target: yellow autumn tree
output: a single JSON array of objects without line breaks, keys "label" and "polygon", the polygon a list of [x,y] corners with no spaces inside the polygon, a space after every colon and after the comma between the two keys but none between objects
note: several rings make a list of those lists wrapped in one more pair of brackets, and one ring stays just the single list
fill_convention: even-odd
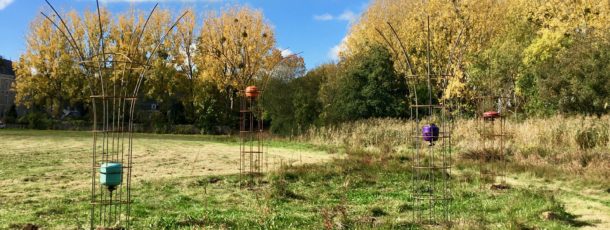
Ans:
[{"label": "yellow autumn tree", "polygon": [[51,23],[43,17],[39,16],[30,24],[30,31],[26,38],[27,46],[25,53],[20,56],[19,60],[15,63],[16,79],[14,86],[16,93],[16,103],[24,105],[29,108],[45,108],[52,116],[57,117],[61,115],[62,109],[66,106],[82,101],[85,96],[83,92],[86,84],[78,79],[82,77],[82,73],[76,66],[77,60],[71,55],[73,51],[70,47],[69,43],[65,40],[60,31],[53,27]]},{"label": "yellow autumn tree", "polygon": [[[420,1],[416,0],[374,0],[359,20],[352,27],[344,45],[342,56],[350,56],[367,49],[367,43],[381,43],[392,52],[396,69],[407,75],[424,75],[427,70],[427,26],[430,26],[431,43],[430,48],[431,70],[433,74],[452,73],[447,84],[437,84],[437,88],[443,89],[443,97],[470,101],[482,93],[500,94],[504,96],[514,95],[520,88],[517,83],[525,75],[524,70],[538,68],[540,64],[570,46],[575,37],[585,35],[599,41],[606,40],[609,26],[610,3],[606,1],[564,1],[560,0],[540,1],[519,0],[509,1],[479,0],[448,1],[442,0]],[[411,85],[423,79],[419,78],[409,78]]]},{"label": "yellow autumn tree", "polygon": [[[101,94],[119,96],[129,96],[133,93],[146,65],[151,65],[151,71],[147,72],[145,80],[150,86],[143,90],[145,96],[174,93],[172,82],[176,68],[171,62],[174,58],[171,44],[161,43],[165,34],[169,32],[167,40],[175,38],[176,30],[170,30],[175,19],[168,10],[156,10],[152,16],[134,10],[114,16],[106,9],[102,8],[98,11],[86,11],[81,14],[71,11],[62,15],[63,21],[56,16],[49,17],[41,16],[32,21],[30,32],[27,37],[27,46],[26,51],[15,65],[17,78],[14,88],[17,93],[17,102],[30,107],[44,108],[56,117],[66,106],[83,105],[89,101],[89,96]],[[113,71],[99,71],[105,67],[112,67]],[[148,19],[148,23],[144,31],[144,25]],[[155,51],[157,44],[161,44]]]},{"label": "yellow autumn tree", "polygon": [[261,71],[266,67],[275,44],[275,39],[273,30],[260,11],[241,6],[235,6],[224,9],[219,13],[210,11],[204,18],[199,40],[198,49],[199,54],[197,62],[197,66],[203,78],[213,80],[221,90],[228,91],[240,90],[262,78]]},{"label": "yellow autumn tree", "polygon": [[[482,50],[498,32],[496,25],[502,23],[502,12],[505,2],[489,0],[477,1],[473,0],[455,1],[432,0],[428,1],[406,0],[374,0],[358,22],[353,25],[344,45],[345,49],[341,55],[351,55],[366,49],[368,43],[377,43],[382,44],[392,52],[395,62],[395,68],[408,76],[411,83],[424,80],[424,76],[428,70],[428,52],[430,56],[430,72],[434,75],[452,74],[447,83],[440,81],[435,81],[437,86],[443,89],[444,97],[461,97],[466,92],[464,75],[469,64],[468,56]],[[429,52],[428,51],[428,39],[430,39]]]},{"label": "yellow autumn tree", "polygon": [[181,92],[181,101],[185,107],[186,115],[189,120],[195,120],[196,114],[195,110],[198,106],[196,93],[202,86],[203,82],[199,80],[198,68],[195,63],[195,57],[199,54],[197,48],[196,19],[195,14],[193,9],[187,9],[188,12],[182,20],[178,22],[175,32],[172,36],[172,39],[167,40],[168,45],[171,46],[171,56],[173,57],[171,61],[177,71],[177,76],[175,87],[179,88],[178,92]]}]

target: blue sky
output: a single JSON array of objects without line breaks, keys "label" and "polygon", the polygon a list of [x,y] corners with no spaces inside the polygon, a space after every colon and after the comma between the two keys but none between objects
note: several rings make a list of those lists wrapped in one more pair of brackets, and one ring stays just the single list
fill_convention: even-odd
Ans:
[{"label": "blue sky", "polygon": [[[193,7],[199,16],[208,10],[218,9],[229,4],[241,4],[262,10],[269,21],[275,29],[278,48],[290,49],[286,52],[302,53],[308,69],[332,60],[337,47],[348,32],[350,23],[354,21],[366,7],[370,0],[156,0],[100,0],[100,3],[114,12],[122,12],[127,10],[132,6],[139,9],[148,10],[152,8],[157,1],[161,7],[177,11],[186,7]],[[8,59],[17,60],[19,56],[25,49],[25,37],[28,32],[30,22],[42,11],[47,12],[51,11],[43,0],[0,0],[0,27],[2,31],[0,35],[0,55]],[[67,11],[72,9],[81,10],[88,9],[95,10],[95,0],[48,0],[58,9]]]}]

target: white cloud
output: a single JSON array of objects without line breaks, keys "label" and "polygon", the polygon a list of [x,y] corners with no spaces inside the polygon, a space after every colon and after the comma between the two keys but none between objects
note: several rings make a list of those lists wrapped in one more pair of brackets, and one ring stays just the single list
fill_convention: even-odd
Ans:
[{"label": "white cloud", "polygon": [[318,21],[326,21],[333,20],[334,18],[331,14],[327,13],[320,15],[314,15],[314,19]]},{"label": "white cloud", "polygon": [[327,13],[322,14],[313,16],[313,19],[319,21],[329,21],[333,20],[342,21],[346,21],[350,23],[350,24],[356,21],[358,17],[358,15],[352,11],[350,10],[345,10],[344,12],[338,15],[334,15]]},{"label": "white cloud", "polygon": [[14,0],[0,0],[0,10],[2,10],[9,6]]},{"label": "white cloud", "polygon": [[349,10],[347,10],[342,13],[342,14],[337,17],[340,20],[347,21],[351,23],[352,23],[357,19],[357,15],[353,12]]},{"label": "white cloud", "polygon": [[287,57],[294,54],[294,52],[289,49],[285,49],[279,48],[281,51],[282,58],[283,57]]}]

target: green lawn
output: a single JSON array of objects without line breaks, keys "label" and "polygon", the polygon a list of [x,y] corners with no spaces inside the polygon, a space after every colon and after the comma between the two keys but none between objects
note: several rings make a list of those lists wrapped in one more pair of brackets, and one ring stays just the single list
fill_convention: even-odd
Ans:
[{"label": "green lawn", "polygon": [[[388,159],[380,160],[371,153],[363,152],[349,153],[341,157],[321,152],[319,148],[311,145],[278,141],[272,142],[269,151],[275,158],[271,162],[292,162],[291,166],[280,167],[261,178],[260,183],[251,189],[240,189],[238,185],[236,160],[238,148],[232,138],[224,137],[138,134],[135,138],[134,160],[139,164],[134,173],[132,217],[134,229],[190,229],[202,227],[214,229],[369,229],[439,228],[443,226],[420,226],[413,222],[409,152],[396,153]],[[49,229],[73,229],[88,226],[89,173],[88,169],[90,133],[84,132],[0,130],[0,229],[19,228],[28,222]],[[516,186],[512,189],[497,191],[479,185],[476,175],[467,167],[452,175],[453,201],[449,212],[452,219],[452,227],[460,229],[570,229],[595,223],[582,222],[566,211],[553,190],[547,188]],[[551,211],[558,216],[550,221],[539,217],[545,211]]]}]

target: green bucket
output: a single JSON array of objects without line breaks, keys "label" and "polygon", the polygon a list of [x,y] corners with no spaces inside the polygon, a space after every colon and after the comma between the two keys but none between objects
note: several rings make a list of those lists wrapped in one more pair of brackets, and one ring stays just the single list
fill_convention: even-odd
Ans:
[{"label": "green bucket", "polygon": [[100,183],[105,186],[106,186],[111,190],[112,190],[117,186],[121,184],[122,180],[122,168],[123,170],[122,164],[118,163],[105,163],[100,166]]}]

